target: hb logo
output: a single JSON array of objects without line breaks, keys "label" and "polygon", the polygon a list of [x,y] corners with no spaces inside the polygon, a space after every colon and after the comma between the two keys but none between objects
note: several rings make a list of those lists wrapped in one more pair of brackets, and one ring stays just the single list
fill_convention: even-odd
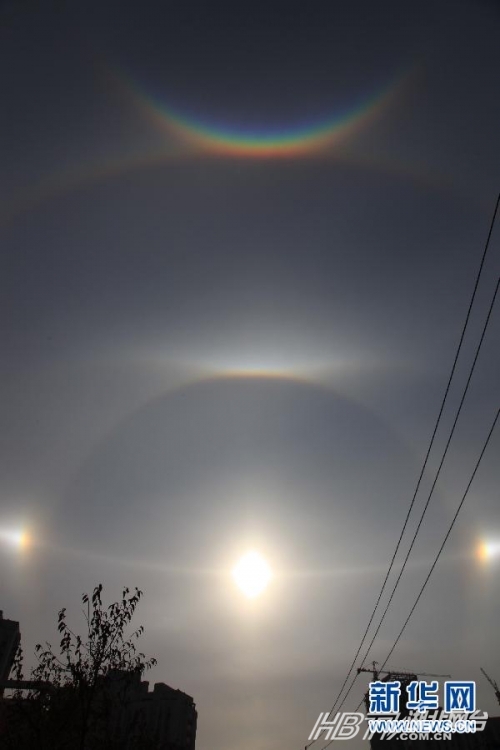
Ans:
[{"label": "hb logo", "polygon": [[311,740],[317,740],[322,732],[325,732],[324,740],[346,740],[355,737],[358,733],[362,722],[364,718],[364,714],[359,712],[343,713],[337,713],[333,720],[329,720],[329,712],[321,713],[308,739]]}]

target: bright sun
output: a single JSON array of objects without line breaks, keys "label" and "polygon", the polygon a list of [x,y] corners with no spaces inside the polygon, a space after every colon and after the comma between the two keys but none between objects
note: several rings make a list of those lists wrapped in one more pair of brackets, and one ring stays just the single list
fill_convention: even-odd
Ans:
[{"label": "bright sun", "polygon": [[255,598],[265,590],[272,576],[271,570],[267,562],[258,552],[252,551],[243,556],[232,571],[233,578],[240,589],[248,598]]}]

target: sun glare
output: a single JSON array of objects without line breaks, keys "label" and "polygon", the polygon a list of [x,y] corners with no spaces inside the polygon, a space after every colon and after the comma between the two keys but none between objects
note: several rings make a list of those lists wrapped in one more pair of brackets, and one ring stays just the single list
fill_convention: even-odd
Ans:
[{"label": "sun glare", "polygon": [[500,542],[486,542],[482,541],[479,545],[477,549],[477,556],[481,562],[486,562],[500,555]]},{"label": "sun glare", "polygon": [[272,576],[271,570],[267,562],[258,552],[252,551],[243,556],[232,571],[233,578],[240,590],[249,598],[255,598],[266,589]]},{"label": "sun glare", "polygon": [[21,530],[0,530],[0,539],[4,541],[8,545],[22,551],[27,549],[30,544],[30,538],[28,532]]}]

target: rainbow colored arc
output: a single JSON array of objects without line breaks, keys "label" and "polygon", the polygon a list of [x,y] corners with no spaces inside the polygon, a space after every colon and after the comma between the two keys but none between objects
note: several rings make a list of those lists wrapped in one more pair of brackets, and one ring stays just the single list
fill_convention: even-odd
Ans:
[{"label": "rainbow colored arc", "polygon": [[121,74],[117,74],[118,78],[135,100],[140,108],[153,120],[156,125],[171,132],[203,153],[210,153],[215,155],[265,159],[298,157],[321,152],[341,139],[353,133],[356,128],[364,126],[372,119],[379,115],[407,77],[409,71],[405,71],[359,104],[344,113],[331,116],[319,123],[295,126],[291,125],[272,132],[256,132],[246,128],[239,128],[227,125],[215,125],[181,112],[147,93],[135,83]]}]

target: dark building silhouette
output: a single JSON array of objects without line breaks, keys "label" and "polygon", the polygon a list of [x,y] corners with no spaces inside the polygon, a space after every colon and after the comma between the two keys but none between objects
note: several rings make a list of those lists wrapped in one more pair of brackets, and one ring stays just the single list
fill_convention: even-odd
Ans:
[{"label": "dark building silhouette", "polygon": [[115,672],[103,679],[104,695],[110,700],[109,723],[115,736],[131,735],[131,744],[134,737],[141,734],[153,739],[161,750],[194,750],[197,724],[197,711],[192,697],[163,683],[156,683],[153,690],[149,691],[149,682],[141,681],[140,675]]},{"label": "dark building silhouette", "polygon": [[[106,738],[112,738],[114,748],[129,750],[139,747],[153,747],[157,750],[195,750],[197,722],[197,711],[192,697],[163,683],[156,683],[153,690],[149,691],[149,683],[141,680],[141,675],[137,672],[114,671],[100,678],[96,686],[95,699],[89,721],[90,735],[95,737],[100,747],[107,747]],[[49,694],[54,706],[56,736],[68,736],[64,748],[80,747],[79,741],[72,744],[71,736],[76,736],[71,718],[79,699],[73,685],[55,689],[51,684],[43,682],[8,680],[20,639],[19,623],[4,619],[0,610],[0,747],[18,747],[9,739],[19,731],[19,748],[31,747],[29,737],[29,724],[36,724],[40,704],[26,697],[25,689]],[[9,697],[4,696],[5,689],[18,691]],[[91,748],[92,739],[85,746]],[[26,731],[21,727],[26,724]]]},{"label": "dark building silhouette", "polygon": [[7,620],[3,618],[3,611],[0,610],[0,698],[3,694],[3,689],[2,685],[8,678],[13,665],[16,652],[20,642],[20,634],[19,623],[11,620]]}]

